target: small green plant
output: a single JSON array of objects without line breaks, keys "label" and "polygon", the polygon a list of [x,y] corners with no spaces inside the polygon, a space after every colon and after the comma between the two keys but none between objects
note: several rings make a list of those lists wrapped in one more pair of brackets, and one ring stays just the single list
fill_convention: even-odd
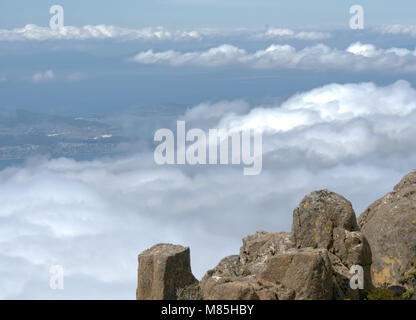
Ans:
[{"label": "small green plant", "polygon": [[403,278],[403,282],[406,283],[410,282],[411,281],[416,280],[416,268],[413,268],[406,272],[406,273]]},{"label": "small green plant", "polygon": [[410,300],[413,296],[415,292],[414,293],[414,289],[410,289],[408,290],[402,294],[402,298],[405,300]]},{"label": "small green plant", "polygon": [[396,297],[391,291],[386,288],[374,288],[369,292],[367,296],[367,300],[402,300],[402,298],[400,297]]}]

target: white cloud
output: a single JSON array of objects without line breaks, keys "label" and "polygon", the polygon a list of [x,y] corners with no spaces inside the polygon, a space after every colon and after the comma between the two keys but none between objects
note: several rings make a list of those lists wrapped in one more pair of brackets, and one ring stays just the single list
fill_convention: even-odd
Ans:
[{"label": "white cloud", "polygon": [[132,58],[133,61],[146,64],[154,64],[159,63],[168,64],[174,66],[180,66],[188,64],[206,66],[222,66],[222,65],[238,63],[238,61],[242,59],[244,60],[247,55],[246,51],[230,45],[224,45],[202,52],[180,53],[172,50],[158,53],[155,53],[151,50],[139,54]]},{"label": "white cloud", "polygon": [[246,115],[227,116],[221,120],[219,126],[230,131],[236,131],[245,130],[250,128],[260,130],[266,134],[266,143],[263,148],[265,152],[278,153],[282,151],[291,152],[293,156],[299,154],[298,163],[310,159],[311,163],[326,163],[333,164],[347,160],[358,159],[377,154],[382,155],[398,152],[408,155],[408,149],[416,149],[416,143],[413,138],[416,134],[416,128],[412,125],[416,120],[416,92],[407,81],[399,81],[387,87],[378,87],[372,83],[352,84],[339,85],[333,84],[294,96],[276,108],[254,108]]},{"label": "white cloud", "polygon": [[402,35],[407,35],[412,37],[416,37],[416,25],[402,25],[397,24],[393,25],[389,25],[376,28],[376,30],[377,30],[383,34]]},{"label": "white cloud", "polygon": [[355,71],[375,71],[401,73],[416,73],[416,50],[412,51],[402,48],[379,49],[370,44],[362,44],[358,42],[351,45],[345,50],[334,49],[321,44],[298,50],[289,45],[272,45],[265,49],[251,53],[231,45],[224,45],[204,51],[183,53],[176,51],[155,52],[151,50],[137,54],[131,60],[138,63],[147,64],[165,64],[173,66],[181,66],[188,65],[208,67],[231,65],[241,65],[253,68],[303,69],[309,70],[314,69],[324,70],[329,69]]},{"label": "white cloud", "polygon": [[193,30],[188,31],[182,30],[177,30],[171,31],[161,27],[135,29],[131,29],[108,25],[87,25],[82,27],[66,26],[57,30],[53,30],[47,27],[41,27],[33,24],[29,24],[24,27],[11,30],[5,29],[0,29],[0,41],[15,41],[32,40],[36,41],[55,40],[76,40],[99,39],[113,39],[136,40],[176,40],[199,39],[204,35],[214,32],[208,29],[202,29],[197,31]]},{"label": "white cloud", "polygon": [[326,32],[310,31],[301,31],[297,32],[293,30],[285,28],[278,28],[270,27],[263,33],[255,35],[255,38],[262,39],[272,39],[276,38],[287,39],[292,39],[305,40],[314,41],[323,40],[331,38],[331,34]]},{"label": "white cloud", "polygon": [[172,30],[162,27],[149,27],[137,29],[126,28],[110,25],[87,25],[80,27],[70,26],[66,26],[58,30],[53,30],[48,27],[43,27],[32,24],[28,24],[22,28],[10,29],[0,29],[0,41],[19,41],[30,40],[35,41],[58,40],[77,40],[100,39],[142,40],[170,40],[174,41],[181,40],[197,40],[210,36],[225,37],[229,36],[238,37],[247,37],[251,39],[266,40],[279,38],[284,39],[293,39],[311,41],[325,40],[331,37],[331,33],[315,31],[294,31],[290,29],[278,28],[269,28],[265,31],[260,33],[255,30],[245,29],[226,29],[202,28],[191,30]]},{"label": "white cloud", "polygon": [[[181,118],[187,120],[187,128],[206,125],[234,130],[245,128],[256,128],[263,131],[264,164],[262,174],[252,177],[243,176],[240,168],[216,166],[211,167],[167,166],[158,167],[154,164],[152,152],[144,151],[139,155],[126,158],[88,161],[34,159],[20,167],[12,167],[0,172],[0,280],[0,298],[76,298],[80,299],[135,298],[137,253],[160,241],[190,245],[194,272],[200,277],[224,256],[238,252],[242,237],[257,230],[277,231],[290,230],[293,209],[304,195],[316,189],[329,188],[344,195],[351,200],[358,214],[373,201],[391,189],[400,178],[413,167],[416,159],[416,90],[403,80],[391,85],[383,87],[371,83],[353,84],[333,84],[295,95],[281,104],[265,106],[251,106],[242,100],[228,102],[204,103],[189,109]],[[65,273],[65,290],[58,292],[49,289],[49,267],[56,264],[64,265]]]},{"label": "white cloud", "polygon": [[32,77],[32,82],[35,83],[47,82],[55,79],[55,75],[53,71],[54,70],[48,70],[44,72],[39,72],[35,73]]}]

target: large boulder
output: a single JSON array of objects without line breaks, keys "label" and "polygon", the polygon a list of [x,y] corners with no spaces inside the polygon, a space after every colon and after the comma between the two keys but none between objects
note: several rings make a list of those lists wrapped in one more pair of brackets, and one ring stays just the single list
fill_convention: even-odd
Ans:
[{"label": "large boulder", "polygon": [[[294,241],[297,248],[305,248],[310,247],[314,248],[327,249],[330,254],[329,256],[333,267],[334,281],[334,299],[356,299],[364,295],[373,288],[371,273],[372,254],[369,243],[365,237],[360,231],[352,204],[342,196],[327,190],[315,191],[305,197],[294,211],[292,228]],[[355,265],[360,265],[364,271],[364,289],[361,293],[351,289],[349,283],[351,276],[349,272],[350,268]]]},{"label": "large boulder", "polygon": [[350,231],[359,231],[355,214],[351,204],[347,199],[333,192],[326,190],[319,191],[315,191],[306,196],[294,211],[292,228],[295,245],[299,248],[303,248],[308,247],[329,249],[333,246],[334,238],[334,230],[338,228],[342,230]]},{"label": "large boulder", "polygon": [[282,285],[286,288],[292,290],[295,294],[293,298],[297,300],[329,300],[333,298],[333,273],[331,263],[328,256],[328,251],[325,249],[318,249],[307,248],[303,249],[292,249],[278,254],[269,258],[257,272],[258,279]]},{"label": "large boulder", "polygon": [[189,248],[177,245],[167,244],[158,244],[140,254],[138,258],[139,262],[138,275],[138,284],[136,294],[136,300],[176,300],[177,296],[178,290],[182,290],[191,285],[198,282],[191,272],[190,259],[190,252]]},{"label": "large boulder", "polygon": [[394,188],[394,190],[372,204],[359,218],[359,224],[363,233],[368,240],[371,248],[373,260],[372,263],[372,271],[375,284],[380,286],[387,285],[398,285],[406,272],[416,266],[416,171],[413,171],[404,177]]}]

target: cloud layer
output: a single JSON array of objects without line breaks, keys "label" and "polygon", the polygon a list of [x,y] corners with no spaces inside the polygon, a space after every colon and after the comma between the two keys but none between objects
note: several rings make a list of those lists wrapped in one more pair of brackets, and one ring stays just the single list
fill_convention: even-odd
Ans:
[{"label": "cloud layer", "polygon": [[327,32],[311,31],[295,31],[291,29],[270,27],[263,31],[247,29],[227,29],[201,28],[193,30],[172,30],[162,27],[149,27],[137,29],[126,28],[110,25],[87,25],[80,27],[70,26],[66,26],[58,30],[53,30],[48,27],[43,27],[32,24],[28,24],[22,28],[11,29],[0,29],[0,41],[23,41],[27,40],[34,41],[59,40],[78,40],[101,39],[140,40],[163,40],[167,41],[198,40],[209,36],[222,37],[232,36],[248,38],[252,40],[289,39],[311,41],[325,40],[330,38],[331,34]]},{"label": "cloud layer", "polygon": [[[0,298],[135,299],[137,253],[159,242],[172,242],[190,246],[194,272],[200,277],[224,256],[238,252],[242,237],[257,230],[275,231],[290,230],[292,211],[304,195],[316,189],[329,188],[344,195],[352,201],[357,213],[386,192],[414,165],[416,158],[415,126],[416,116],[416,91],[408,82],[399,81],[383,88],[372,83],[350,84],[332,84],[293,96],[281,104],[253,106],[243,100],[203,103],[186,111],[180,118],[186,120],[187,130],[196,127],[204,129],[216,127],[236,131],[246,128],[255,128],[263,132],[264,161],[262,174],[258,176],[243,176],[241,168],[216,166],[197,167],[187,166],[158,166],[154,164],[152,150],[143,151],[138,155],[124,158],[87,161],[34,159],[19,167],[11,167],[0,172],[0,280]],[[65,272],[65,291],[49,290],[49,269],[51,265],[63,265]]]},{"label": "cloud layer", "polygon": [[292,39],[312,41],[316,41],[323,40],[331,38],[331,34],[327,32],[311,31],[295,31],[291,29],[283,28],[268,27],[266,31],[262,33],[256,35],[253,37],[260,39],[273,39],[277,38],[282,39]]},{"label": "cloud layer", "polygon": [[416,37],[416,25],[401,25],[398,24],[394,25],[390,25],[379,27],[376,29],[383,34],[400,35],[407,35],[412,37]]},{"label": "cloud layer", "polygon": [[412,51],[404,48],[398,48],[380,49],[370,44],[362,44],[358,42],[351,45],[345,50],[334,49],[322,44],[317,45],[298,50],[289,45],[272,45],[265,49],[250,53],[243,49],[230,45],[223,45],[204,51],[184,53],[172,50],[161,52],[155,52],[151,50],[137,54],[131,60],[138,63],[147,64],[164,64],[177,67],[191,65],[191,66],[214,67],[230,65],[236,65],[259,68],[322,70],[369,71],[374,71],[402,73],[416,73],[416,50]]},{"label": "cloud layer", "polygon": [[399,81],[389,86],[378,87],[372,83],[352,84],[341,85],[337,84],[328,85],[311,91],[293,96],[277,108],[255,108],[245,115],[230,115],[220,120],[219,126],[230,131],[239,131],[249,129],[261,130],[269,137],[264,144],[264,152],[269,152],[279,156],[282,151],[291,153],[290,158],[300,164],[306,159],[310,159],[311,164],[321,165],[325,163],[334,164],[351,160],[357,160],[376,155],[380,157],[398,153],[408,155],[416,146],[414,138],[416,134],[416,128],[412,125],[416,120],[416,92],[407,81]]},{"label": "cloud layer", "polygon": [[100,39],[144,40],[176,40],[197,39],[201,38],[204,34],[209,34],[211,31],[207,29],[196,31],[183,31],[179,30],[171,31],[161,27],[137,29],[131,29],[108,25],[87,25],[82,27],[66,26],[57,30],[53,30],[48,27],[41,27],[33,24],[29,24],[24,27],[11,30],[5,29],[0,29],[0,41],[18,41],[31,40],[35,41],[56,40],[77,40]]}]

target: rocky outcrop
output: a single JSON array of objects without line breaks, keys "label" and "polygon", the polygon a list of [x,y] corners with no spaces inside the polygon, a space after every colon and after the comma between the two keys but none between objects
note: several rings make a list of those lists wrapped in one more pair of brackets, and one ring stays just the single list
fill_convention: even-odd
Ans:
[{"label": "rocky outcrop", "polygon": [[292,233],[285,232],[277,233],[258,232],[243,239],[243,245],[240,250],[240,256],[231,256],[224,259],[213,269],[207,272],[200,285],[204,299],[297,299],[301,300],[356,299],[360,297],[360,292],[351,288],[349,283],[351,278],[350,269],[353,265],[360,265],[364,268],[365,289],[361,293],[365,293],[368,289],[372,288],[370,269],[372,259],[369,244],[359,230],[354,211],[350,202],[341,196],[326,190],[320,190],[307,195],[294,211]]},{"label": "rocky outcrop", "polygon": [[178,291],[198,282],[192,274],[190,264],[190,252],[189,248],[170,244],[158,244],[140,254],[138,260],[139,260],[138,277],[138,285],[135,297],[139,300],[177,300]]},{"label": "rocky outcrop", "polygon": [[[239,254],[224,258],[214,269],[208,271],[200,282],[196,281],[191,272],[189,260],[189,248],[164,244],[155,246],[139,255],[139,276],[137,294],[137,299],[206,299],[235,300],[352,299],[364,298],[370,289],[369,297],[390,297],[416,299],[414,295],[416,284],[416,170],[403,178],[393,191],[371,205],[357,220],[351,203],[343,197],[327,190],[315,191],[305,197],[294,211],[293,216],[292,232],[271,233],[267,232],[258,232],[245,238]],[[351,271],[352,266],[362,266],[364,273],[364,290],[356,290],[350,287]],[[373,278],[376,286],[384,286],[373,290]]]},{"label": "rocky outcrop", "polygon": [[405,275],[405,273],[416,266],[416,171],[413,171],[404,177],[394,188],[394,190],[372,204],[359,218],[359,224],[363,233],[370,243],[373,258],[372,265],[372,271],[375,284],[379,286],[399,285]]}]

